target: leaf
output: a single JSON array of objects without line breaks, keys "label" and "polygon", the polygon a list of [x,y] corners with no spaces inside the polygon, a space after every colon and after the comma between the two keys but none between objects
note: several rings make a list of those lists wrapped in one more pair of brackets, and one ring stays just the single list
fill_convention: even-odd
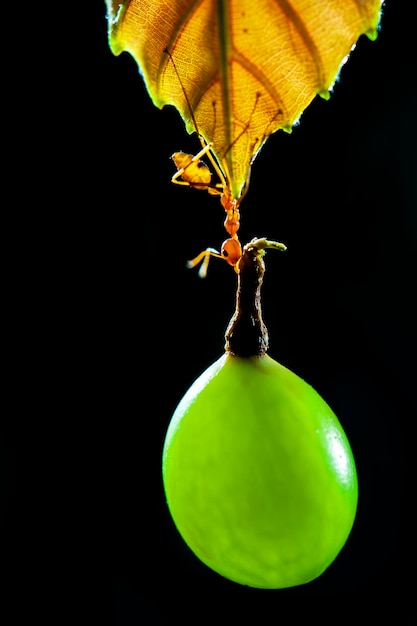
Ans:
[{"label": "leaf", "polygon": [[137,62],[152,101],[160,108],[169,103],[178,109],[189,133],[197,131],[207,143],[213,142],[212,150],[223,170],[232,195],[238,199],[247,190],[251,163],[268,137],[279,128],[289,132],[317,93],[327,99],[343,63],[362,34],[375,40],[379,23],[382,0],[106,0],[108,12],[109,42],[114,55],[128,51]]}]

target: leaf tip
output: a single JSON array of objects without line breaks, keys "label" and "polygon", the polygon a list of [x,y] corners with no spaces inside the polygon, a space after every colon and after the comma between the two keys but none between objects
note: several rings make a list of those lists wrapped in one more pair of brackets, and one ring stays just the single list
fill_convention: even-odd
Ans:
[{"label": "leaf tip", "polygon": [[108,40],[109,46],[113,54],[117,56],[123,52],[125,48],[119,40],[118,33],[118,29],[122,21],[127,6],[117,0],[105,0],[107,11],[106,17],[108,25]]},{"label": "leaf tip", "polygon": [[318,93],[318,94],[321,98],[325,100],[329,100],[331,95],[331,90],[327,89],[321,89]]},{"label": "leaf tip", "polygon": [[379,30],[378,31],[378,27],[374,28],[370,28],[369,30],[364,33],[371,41],[375,41],[377,39]]}]

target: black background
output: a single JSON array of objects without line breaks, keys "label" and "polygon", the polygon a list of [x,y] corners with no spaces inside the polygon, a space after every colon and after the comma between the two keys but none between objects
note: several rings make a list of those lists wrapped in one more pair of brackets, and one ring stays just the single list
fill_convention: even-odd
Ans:
[{"label": "black background", "polygon": [[55,36],[52,43],[45,27],[36,32],[37,42],[17,65],[8,99],[12,113],[18,97],[26,106],[11,125],[19,130],[8,160],[13,191],[10,211],[12,223],[5,237],[11,251],[5,262],[6,309],[10,314],[6,333],[12,344],[5,382],[13,400],[3,437],[4,542],[7,583],[3,588],[17,615],[22,609],[60,625],[71,614],[72,623],[146,625],[217,623],[300,624],[308,620],[331,624],[360,618],[375,625],[392,613],[395,625],[415,625],[415,431],[415,302],[417,227],[417,139],[415,69],[417,60],[411,23],[400,2],[387,1],[377,42],[361,38],[328,102],[314,100],[291,135],[279,132],[269,139],[254,163],[249,193],[242,204],[241,241],[261,235],[287,243],[286,254],[268,253],[263,296],[264,318],[270,331],[270,354],[312,384],[334,409],[352,444],[360,479],[360,501],[354,529],[338,558],[319,579],[301,587],[272,591],[249,589],[224,579],[201,564],[180,539],[167,511],[161,480],[161,453],[167,425],[178,402],[195,377],[223,353],[224,332],[234,308],[236,277],[227,264],[212,259],[206,281],[184,263],[207,246],[219,247],[225,236],[221,203],[204,193],[171,185],[173,165],[169,157],[175,150],[198,152],[198,140],[186,134],[182,121],[174,108],[157,109],[150,100],[133,59],[127,54],[114,58],[108,46],[104,1],[90,1],[78,11],[52,15]]}]

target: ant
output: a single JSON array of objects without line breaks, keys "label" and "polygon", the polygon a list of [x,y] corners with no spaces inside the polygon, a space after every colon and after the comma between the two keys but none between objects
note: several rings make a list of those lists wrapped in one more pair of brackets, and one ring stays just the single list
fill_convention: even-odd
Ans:
[{"label": "ant", "polygon": [[[171,179],[173,183],[192,187],[198,189],[207,190],[209,194],[220,196],[221,203],[227,214],[223,225],[230,236],[224,241],[219,252],[213,248],[208,248],[193,259],[187,262],[187,267],[194,267],[203,261],[199,271],[199,277],[206,277],[209,260],[211,256],[226,260],[238,274],[238,263],[242,255],[242,248],[237,234],[240,224],[239,200],[233,197],[224,175],[214,158],[211,151],[211,143],[204,144],[202,139],[203,148],[195,156],[182,152],[176,152],[171,157],[177,167],[177,171]],[[206,153],[221,182],[213,185],[211,181],[212,174],[209,168],[201,159]]]},{"label": "ant", "polygon": [[[239,275],[239,262],[242,257],[242,247],[237,234],[240,226],[240,218],[239,205],[247,190],[247,183],[244,192],[238,199],[234,197],[225,175],[217,162],[212,150],[212,143],[208,143],[199,132],[193,112],[172,56],[168,49],[164,49],[172,63],[183,91],[197,133],[203,148],[194,156],[180,151],[174,153],[171,157],[177,167],[177,171],[170,180],[175,184],[187,186],[198,189],[207,190],[209,194],[220,196],[220,201],[226,213],[224,226],[229,236],[223,243],[219,252],[213,248],[208,248],[187,263],[187,267],[192,268],[200,263],[199,276],[204,279],[207,274],[208,264],[211,257],[221,258],[234,268],[235,272]],[[261,251],[267,248],[286,250],[286,245],[268,240],[255,238],[249,244]],[[212,184],[212,174],[208,166],[201,160],[204,155],[207,155],[220,182]]]},{"label": "ant", "polygon": [[[230,237],[223,242],[220,253],[213,248],[208,248],[187,263],[187,267],[192,268],[202,262],[199,272],[200,278],[205,278],[207,274],[208,264],[211,256],[223,259],[233,267],[239,275],[239,262],[242,257],[242,248],[237,234],[240,225],[239,200],[233,197],[224,175],[215,160],[211,152],[211,144],[205,144],[201,150],[195,156],[182,152],[176,152],[171,156],[178,170],[171,179],[174,184],[184,185],[199,189],[207,190],[210,195],[220,195],[220,201],[226,212],[224,226]],[[268,248],[286,251],[286,246],[281,243],[261,238],[255,238],[247,245],[262,251]],[[221,182],[214,185],[211,184],[211,171],[200,158],[207,154]]]}]

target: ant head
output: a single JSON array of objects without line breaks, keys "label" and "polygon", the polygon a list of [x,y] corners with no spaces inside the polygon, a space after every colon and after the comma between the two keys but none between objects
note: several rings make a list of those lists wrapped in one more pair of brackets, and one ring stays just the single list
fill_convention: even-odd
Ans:
[{"label": "ant head", "polygon": [[227,238],[223,243],[221,249],[221,254],[224,259],[231,265],[236,268],[236,266],[242,255],[242,250],[240,242],[237,238]]}]

